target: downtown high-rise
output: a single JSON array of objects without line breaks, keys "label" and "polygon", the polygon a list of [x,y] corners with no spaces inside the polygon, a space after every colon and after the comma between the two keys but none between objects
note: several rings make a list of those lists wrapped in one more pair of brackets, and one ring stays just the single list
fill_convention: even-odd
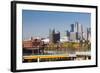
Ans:
[{"label": "downtown high-rise", "polygon": [[[76,42],[80,41],[81,40],[89,40],[90,42],[91,33],[90,28],[86,28],[82,26],[84,25],[77,23],[79,22],[75,22],[75,24],[71,24],[70,27],[71,27],[70,31],[67,31],[67,36],[69,39],[69,41]],[[85,30],[86,30],[86,31],[85,32]]]}]

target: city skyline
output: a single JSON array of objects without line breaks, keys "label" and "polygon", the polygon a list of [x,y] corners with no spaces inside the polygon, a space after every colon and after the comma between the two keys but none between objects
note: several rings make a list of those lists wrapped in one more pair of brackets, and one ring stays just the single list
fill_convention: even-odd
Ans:
[{"label": "city skyline", "polygon": [[32,36],[37,37],[43,37],[45,38],[49,36],[49,29],[55,29],[60,32],[63,37],[65,35],[67,30],[70,30],[70,25],[76,22],[77,21],[82,24],[85,28],[90,27],[90,21],[91,15],[88,13],[84,13],[68,12],[57,12],[51,11],[53,12],[49,11],[39,11],[27,10],[23,10],[22,16],[23,32],[23,39],[28,39]]}]

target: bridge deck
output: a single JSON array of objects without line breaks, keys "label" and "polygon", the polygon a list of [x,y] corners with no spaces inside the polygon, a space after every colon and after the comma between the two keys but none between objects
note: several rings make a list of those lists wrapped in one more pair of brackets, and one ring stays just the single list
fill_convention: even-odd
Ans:
[{"label": "bridge deck", "polygon": [[53,58],[61,58],[70,57],[67,55],[39,55],[35,56],[23,56],[24,59],[35,59],[40,58],[40,59]]}]

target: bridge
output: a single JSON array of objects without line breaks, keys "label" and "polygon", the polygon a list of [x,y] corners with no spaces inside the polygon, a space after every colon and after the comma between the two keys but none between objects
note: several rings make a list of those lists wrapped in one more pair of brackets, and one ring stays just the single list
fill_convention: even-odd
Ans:
[{"label": "bridge", "polygon": [[72,60],[77,56],[70,56],[66,54],[63,54],[59,55],[36,55],[32,56],[34,55],[28,56],[23,56],[23,61],[31,62],[34,61],[38,62],[43,61],[54,60],[52,61],[56,60],[54,61],[61,60]]}]

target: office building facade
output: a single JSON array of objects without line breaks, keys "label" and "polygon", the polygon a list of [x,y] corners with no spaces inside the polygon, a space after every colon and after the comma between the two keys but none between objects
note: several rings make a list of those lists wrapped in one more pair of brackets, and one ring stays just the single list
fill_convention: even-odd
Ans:
[{"label": "office building facade", "polygon": [[49,39],[51,43],[56,43],[60,41],[60,32],[58,31],[59,32],[55,32],[55,29],[51,30],[50,28],[49,33]]},{"label": "office building facade", "polygon": [[87,28],[85,33],[83,26],[81,26],[83,25],[78,23],[78,22],[75,22],[75,24],[72,24],[70,25],[71,27],[70,31],[67,31],[67,37],[69,37],[69,41],[76,42],[77,40],[77,42],[81,40],[89,40],[90,41],[91,36],[91,32],[90,28]]}]

